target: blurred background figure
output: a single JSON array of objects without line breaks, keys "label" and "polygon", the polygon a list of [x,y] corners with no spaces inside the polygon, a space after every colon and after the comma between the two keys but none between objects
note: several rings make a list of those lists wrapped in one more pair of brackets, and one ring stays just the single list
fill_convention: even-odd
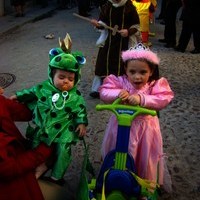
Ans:
[{"label": "blurred background figure", "polygon": [[15,17],[23,17],[24,15],[25,1],[26,0],[11,0],[11,5],[14,6],[16,14],[15,13]]},{"label": "blurred background figure", "polygon": [[48,0],[36,0],[36,4],[40,5],[42,9],[43,8],[46,8],[48,5]]},{"label": "blurred background figure", "polygon": [[167,2],[169,0],[161,0],[160,12],[157,18],[155,19],[159,20],[163,20],[159,23],[162,24],[163,24],[164,26],[165,22],[166,8]]},{"label": "blurred background figure", "polygon": [[157,5],[157,1],[155,0],[132,0],[133,5],[136,7],[139,16],[140,22],[140,30],[142,38],[142,43],[146,46],[152,46],[152,44],[153,43],[149,42],[150,23],[150,20],[152,20],[153,14],[155,11]]},{"label": "blurred background figure", "polygon": [[89,14],[90,8],[90,0],[77,0],[78,6],[78,11],[79,15],[86,17],[92,16]]},{"label": "blurred background figure", "polygon": [[58,0],[57,2],[59,7],[57,8],[61,10],[65,9],[69,9],[70,7],[70,0]]},{"label": "blurred background figure", "polygon": [[159,42],[163,43],[167,43],[163,46],[167,48],[172,48],[176,46],[176,24],[177,14],[179,10],[182,6],[182,0],[167,0],[166,10],[165,15],[165,22],[164,37],[163,39],[159,39]]},{"label": "blurred background figure", "polygon": [[181,18],[182,22],[183,20],[182,27],[182,28],[178,44],[175,48],[176,51],[181,52],[185,52],[185,48],[186,49],[191,37],[191,35],[193,35],[193,39],[194,49],[190,52],[193,54],[199,54],[200,52],[200,9],[200,1],[198,0],[182,0],[183,2],[183,8]]}]

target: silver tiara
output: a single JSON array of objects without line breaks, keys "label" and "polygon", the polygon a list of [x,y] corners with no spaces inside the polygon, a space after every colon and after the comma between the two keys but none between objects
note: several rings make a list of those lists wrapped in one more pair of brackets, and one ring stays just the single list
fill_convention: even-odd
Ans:
[{"label": "silver tiara", "polygon": [[134,46],[129,48],[129,50],[148,50],[150,49],[141,43],[138,43]]}]

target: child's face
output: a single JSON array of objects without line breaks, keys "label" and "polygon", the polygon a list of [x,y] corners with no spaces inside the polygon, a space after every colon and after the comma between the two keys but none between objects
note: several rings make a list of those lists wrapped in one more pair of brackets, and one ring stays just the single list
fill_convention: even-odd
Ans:
[{"label": "child's face", "polygon": [[130,60],[132,61],[128,61],[127,66],[125,69],[127,75],[130,82],[136,89],[140,89],[148,82],[149,78],[152,74],[152,72],[149,66],[146,62],[137,60]]},{"label": "child's face", "polygon": [[61,91],[67,91],[71,90],[74,86],[75,80],[75,73],[71,72],[58,69],[57,68],[53,78],[53,82],[55,87]]}]

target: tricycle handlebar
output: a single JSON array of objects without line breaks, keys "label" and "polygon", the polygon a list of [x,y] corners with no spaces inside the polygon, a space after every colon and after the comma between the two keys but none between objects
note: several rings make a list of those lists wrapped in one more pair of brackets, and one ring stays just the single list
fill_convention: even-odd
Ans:
[{"label": "tricycle handlebar", "polygon": [[121,100],[122,99],[117,99],[111,104],[99,104],[96,106],[96,110],[100,111],[103,110],[108,110],[112,111],[117,117],[119,125],[130,126],[132,121],[135,117],[139,115],[144,114],[155,116],[158,113],[154,110],[152,110],[144,108],[139,106],[135,106],[120,104]]}]

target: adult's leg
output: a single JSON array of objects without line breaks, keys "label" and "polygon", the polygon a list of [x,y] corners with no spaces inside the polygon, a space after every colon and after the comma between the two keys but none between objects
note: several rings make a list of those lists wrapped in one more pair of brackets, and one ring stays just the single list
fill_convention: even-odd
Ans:
[{"label": "adult's leg", "polygon": [[191,37],[192,31],[192,29],[190,23],[186,20],[184,20],[182,26],[181,34],[180,35],[178,44],[177,49],[178,50],[182,51],[182,52],[186,50],[184,49],[186,49]]},{"label": "adult's leg", "polygon": [[200,25],[193,25],[193,41],[195,49],[200,53]]},{"label": "adult's leg", "polygon": [[172,47],[176,45],[176,20],[177,14],[182,5],[181,2],[182,1],[170,1],[167,6],[166,11],[166,16],[165,21],[166,21],[164,33],[164,37],[167,43],[166,47]]},{"label": "adult's leg", "polygon": [[165,19],[165,14],[166,10],[167,0],[162,0],[161,5],[160,13],[158,17],[158,19]]},{"label": "adult's leg", "polygon": [[89,14],[88,13],[88,9],[87,5],[88,7],[87,0],[77,0],[78,4],[78,10],[79,14],[83,16],[88,17],[91,15]]}]

